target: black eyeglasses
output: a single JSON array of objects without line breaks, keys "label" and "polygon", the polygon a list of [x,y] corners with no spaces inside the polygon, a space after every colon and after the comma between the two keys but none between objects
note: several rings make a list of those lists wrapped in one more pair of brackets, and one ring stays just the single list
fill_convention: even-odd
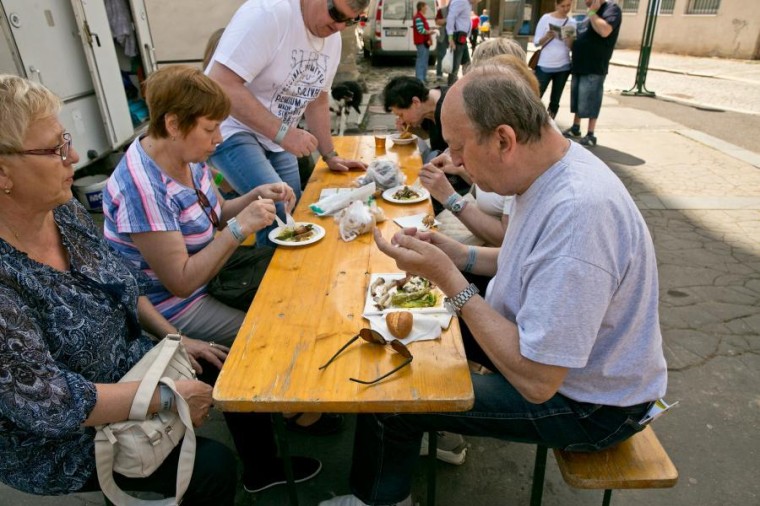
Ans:
[{"label": "black eyeglasses", "polygon": [[344,25],[349,26],[356,24],[359,20],[360,16],[352,17],[347,16],[335,7],[333,0],[327,0],[327,5],[329,15],[334,22],[346,24]]},{"label": "black eyeglasses", "polygon": [[406,346],[401,341],[394,339],[388,343],[381,334],[371,329],[363,328],[358,334],[353,337],[345,344],[323,365],[318,368],[322,370],[329,366],[341,352],[360,337],[368,343],[383,345],[389,344],[394,350],[407,360],[389,372],[373,380],[369,381],[352,378],[348,378],[352,381],[362,384],[374,384],[398,371],[408,365],[413,361],[413,356]]},{"label": "black eyeglasses", "polygon": [[204,212],[207,216],[215,229],[219,227],[219,218],[214,208],[209,201],[206,195],[199,189],[195,187],[195,191],[197,198],[198,202],[201,206]]},{"label": "black eyeglasses", "polygon": [[72,141],[71,135],[65,132],[62,136],[65,142],[52,148],[45,148],[26,150],[13,153],[8,153],[14,155],[41,155],[39,156],[55,155],[59,156],[63,162],[67,160]]}]

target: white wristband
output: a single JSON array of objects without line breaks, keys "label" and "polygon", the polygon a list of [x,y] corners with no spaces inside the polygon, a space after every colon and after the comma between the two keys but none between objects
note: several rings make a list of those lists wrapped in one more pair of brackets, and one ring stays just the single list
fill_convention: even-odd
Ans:
[{"label": "white wristband", "polygon": [[246,237],[242,231],[242,229],[240,225],[237,221],[235,217],[234,217],[227,221],[227,227],[234,238],[240,243],[244,241]]},{"label": "white wristband", "polygon": [[273,142],[277,144],[277,145],[281,145],[281,144],[285,137],[289,129],[289,125],[288,125],[283,121],[281,124],[277,133],[273,140]]}]

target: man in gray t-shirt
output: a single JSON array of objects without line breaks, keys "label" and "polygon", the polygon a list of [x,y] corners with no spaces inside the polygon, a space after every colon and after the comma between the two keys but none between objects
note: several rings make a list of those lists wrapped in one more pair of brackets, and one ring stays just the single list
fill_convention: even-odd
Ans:
[{"label": "man in gray t-shirt", "polygon": [[[613,445],[644,429],[641,422],[654,401],[666,394],[667,375],[658,316],[658,278],[653,244],[645,222],[620,180],[594,155],[564,138],[550,123],[547,111],[520,73],[510,67],[487,64],[473,69],[450,89],[443,104],[442,126],[454,163],[463,165],[480,189],[515,196],[502,248],[467,247],[441,234],[408,230],[395,235],[391,245],[376,229],[375,239],[381,251],[394,258],[400,270],[426,277],[441,288],[464,321],[495,374],[472,377],[476,402],[468,413],[360,415],[358,422],[350,486],[360,501],[373,504],[410,504],[410,479],[424,431],[445,431],[533,443],[573,451],[596,451]],[[461,270],[493,277],[484,298],[466,279]],[[341,497],[343,501],[323,504],[360,504]]]}]

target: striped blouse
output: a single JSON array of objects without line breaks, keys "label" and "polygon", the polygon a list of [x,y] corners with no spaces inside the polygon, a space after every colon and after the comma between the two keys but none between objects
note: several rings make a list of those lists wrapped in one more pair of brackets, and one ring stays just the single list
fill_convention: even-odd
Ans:
[{"label": "striped blouse", "polygon": [[[180,231],[183,235],[189,256],[197,253],[212,241],[215,231],[206,210],[200,204],[194,189],[181,184],[164,173],[145,151],[140,143],[140,139],[136,139],[131,145],[109,179],[103,195],[103,209],[105,217],[104,232],[105,237],[115,249],[146,274],[151,281],[147,296],[165,318],[171,320],[190,308],[206,295],[206,286],[201,286],[187,298],[179,298],[170,293],[159,280],[131,239],[132,233],[171,231]],[[190,164],[194,186],[204,193],[217,214],[221,216],[221,207],[211,183],[210,173],[205,163]]]}]

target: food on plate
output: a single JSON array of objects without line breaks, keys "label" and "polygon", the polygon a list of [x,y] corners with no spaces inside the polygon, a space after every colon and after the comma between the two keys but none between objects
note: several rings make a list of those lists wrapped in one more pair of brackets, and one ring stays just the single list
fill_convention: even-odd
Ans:
[{"label": "food on plate", "polygon": [[405,130],[398,135],[398,138],[404,140],[412,139],[413,138],[413,134],[407,130]]},{"label": "food on plate", "polygon": [[316,232],[312,224],[298,224],[293,227],[285,227],[276,237],[277,240],[288,242],[302,242],[311,238]]},{"label": "food on plate", "polygon": [[386,315],[386,323],[389,330],[392,335],[400,339],[407,337],[411,332],[413,325],[413,314],[407,311],[401,311],[397,312],[391,312]]},{"label": "food on plate", "polygon": [[419,198],[420,194],[408,186],[403,186],[402,188],[393,193],[393,199],[398,200],[411,200]]},{"label": "food on plate", "polygon": [[435,219],[434,215],[430,214],[426,214],[422,219],[422,224],[429,229],[432,229],[435,225]]},{"label": "food on plate", "polygon": [[375,279],[370,288],[370,293],[376,308],[380,310],[391,308],[404,308],[406,309],[435,307],[438,301],[438,296],[435,292],[435,286],[428,280],[419,276],[413,276],[408,274],[402,279],[386,280],[382,278]]}]

